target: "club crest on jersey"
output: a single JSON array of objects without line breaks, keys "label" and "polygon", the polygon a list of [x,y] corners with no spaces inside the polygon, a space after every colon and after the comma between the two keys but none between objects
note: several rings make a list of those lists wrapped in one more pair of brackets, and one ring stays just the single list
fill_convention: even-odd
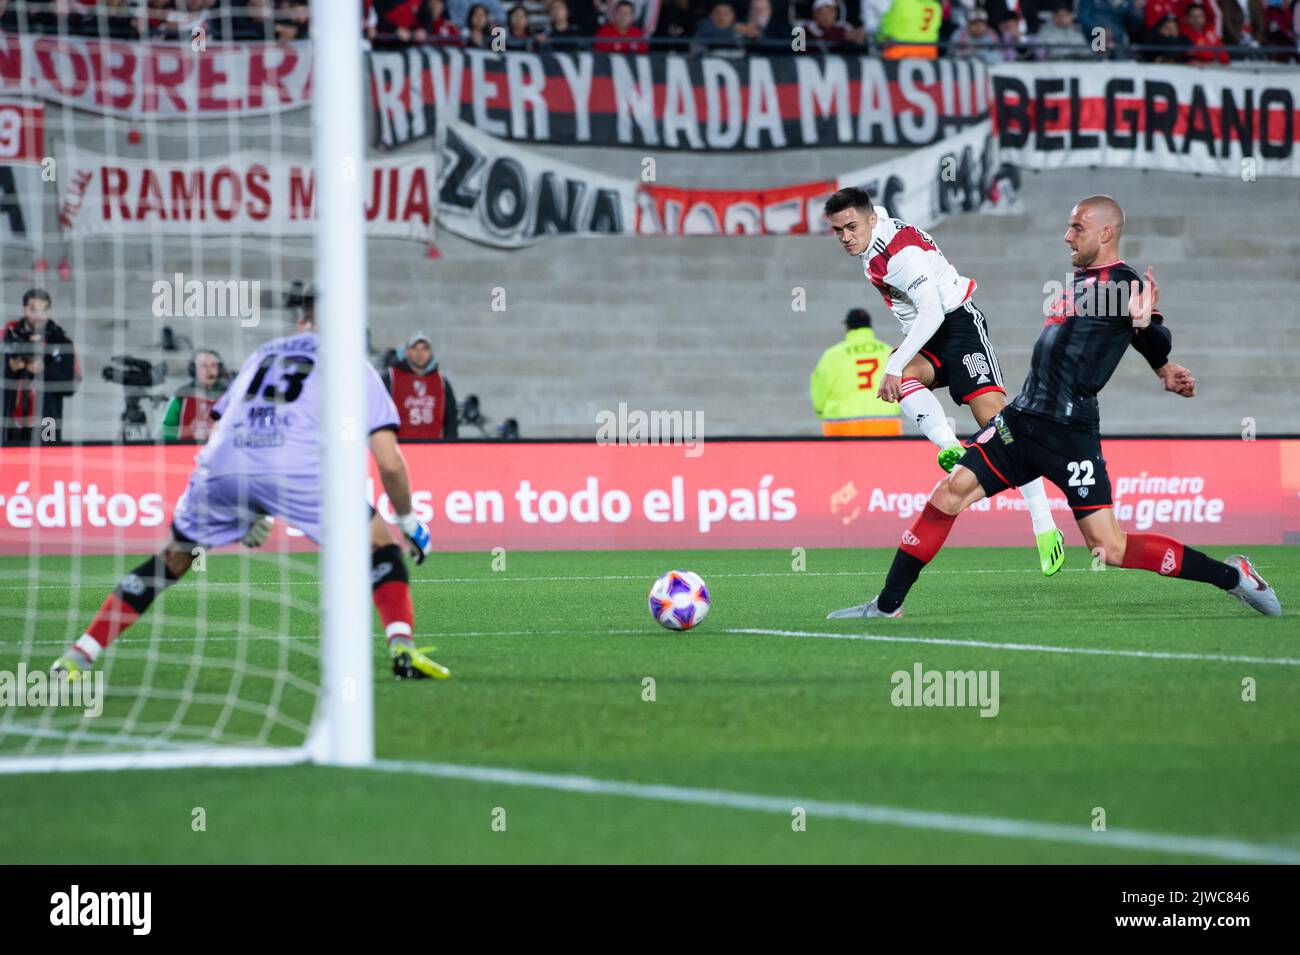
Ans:
[{"label": "club crest on jersey", "polygon": [[1067,319],[1075,316],[1073,289],[1066,289],[1065,294],[1056,297],[1047,307],[1043,326],[1058,324],[1064,324]]},{"label": "club crest on jersey", "polygon": [[1162,560],[1159,572],[1162,575],[1171,575],[1177,568],[1177,558],[1172,548],[1168,548],[1165,553]]}]

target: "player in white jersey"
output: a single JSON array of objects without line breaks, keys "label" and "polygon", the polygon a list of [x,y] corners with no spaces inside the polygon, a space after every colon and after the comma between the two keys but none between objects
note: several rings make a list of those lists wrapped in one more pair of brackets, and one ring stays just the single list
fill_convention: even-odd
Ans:
[{"label": "player in white jersey", "polygon": [[[931,389],[947,386],[955,403],[967,405],[982,428],[1005,406],[1007,399],[997,359],[988,336],[986,319],[971,299],[977,283],[959,274],[925,231],[890,216],[883,207],[874,206],[866,190],[845,187],[829,197],[823,209],[844,251],[861,259],[865,274],[903,325],[905,341],[892,353],[876,393],[882,400],[900,402],[900,408],[939,449],[938,463],[949,472],[965,451]],[[1019,487],[1030,512],[1042,571],[1047,577],[1056,573],[1064,563],[1063,535],[1055,525],[1041,477]]]},{"label": "player in white jersey", "polygon": [[[174,511],[171,540],[157,553],[127,575],[105,601],[83,635],[51,668],[74,677],[93,667],[98,655],[145,612],[156,597],[188,571],[199,551],[239,542],[253,548],[267,541],[273,516],[303,531],[312,541],[320,543],[321,455],[319,438],[321,406],[313,296],[306,296],[299,307],[295,335],[270,342],[256,349],[212,411],[218,424],[196,459],[196,467]],[[372,595],[389,643],[395,674],[400,678],[447,678],[451,673],[413,645],[413,609],[405,560],[387,522],[371,509]],[[428,528],[412,514],[409,476],[396,439],[399,415],[376,370],[363,362],[370,448],[412,558],[422,564],[431,544]]]}]

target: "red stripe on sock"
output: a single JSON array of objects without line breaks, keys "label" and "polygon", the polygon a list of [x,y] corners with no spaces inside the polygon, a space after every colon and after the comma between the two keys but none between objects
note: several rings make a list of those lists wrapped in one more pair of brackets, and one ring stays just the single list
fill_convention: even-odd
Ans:
[{"label": "red stripe on sock", "polygon": [[1181,571],[1184,545],[1176,539],[1160,534],[1143,534],[1129,533],[1122,563],[1123,568],[1148,570],[1165,576],[1178,576]]},{"label": "red stripe on sock", "polygon": [[404,581],[390,581],[373,590],[373,601],[386,631],[390,624],[398,622],[405,623],[413,630],[413,607],[409,584]]},{"label": "red stripe on sock", "polygon": [[949,515],[939,510],[931,503],[927,502],[926,506],[915,522],[902,536],[900,549],[928,564],[943,545],[955,519],[955,515]]},{"label": "red stripe on sock", "polygon": [[141,615],[128,605],[115,593],[111,593],[105,600],[86,631],[102,647],[106,647],[118,636],[135,622]]}]

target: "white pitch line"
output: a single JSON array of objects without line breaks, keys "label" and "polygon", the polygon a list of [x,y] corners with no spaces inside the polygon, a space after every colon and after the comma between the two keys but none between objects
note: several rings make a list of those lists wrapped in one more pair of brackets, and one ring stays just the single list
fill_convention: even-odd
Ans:
[{"label": "white pitch line", "polygon": [[[411,586],[424,585],[492,583],[534,583],[597,581],[638,581],[653,582],[655,574],[540,576],[512,576],[503,572],[493,576],[481,577],[433,578],[412,577]],[[828,577],[861,577],[870,574],[867,570],[829,572],[799,571],[708,573],[709,579],[722,579]],[[987,568],[983,569],[946,570],[942,569],[926,570],[926,576],[945,575],[1038,574],[1042,572],[1037,568]],[[22,591],[52,589],[70,589],[72,584],[11,585],[0,585],[0,591]],[[202,582],[202,588],[211,590],[245,588],[258,585],[256,581]],[[280,580],[279,585],[292,587],[319,586],[322,581],[314,579]],[[99,589],[115,587],[118,578],[104,578],[103,583],[97,586],[86,584],[79,589]],[[1062,568],[1061,573],[1090,573],[1089,568]]]},{"label": "white pitch line", "polygon": [[[187,744],[160,738],[134,736],[125,732],[78,730],[72,731],[50,727],[30,726],[15,722],[0,723],[0,737],[7,735],[41,738],[128,744],[155,749],[172,750],[185,748]],[[0,754],[0,759],[6,758]]]},{"label": "white pitch line", "polygon": [[389,760],[377,760],[372,767],[381,771],[593,795],[605,795],[674,803],[775,813],[789,816],[795,807],[802,807],[813,820],[820,817],[924,830],[959,832],[973,835],[1086,845],[1095,848],[1122,849],[1177,855],[1200,856],[1231,861],[1291,864],[1300,864],[1300,851],[1278,846],[1221,838],[1192,836],[1124,829],[1095,832],[1086,824],[1073,825],[866,804],[778,797],[739,792],[597,779],[592,777],[481,766]]},{"label": "white pitch line", "polygon": [[1029,652],[1189,661],[1243,663],[1262,665],[1300,666],[1300,658],[1275,658],[1173,651],[1152,651],[1111,648],[1076,647],[910,636],[782,630],[750,628],[726,628],[717,632],[745,635],[759,635],[833,639],[889,643],[920,644]]},{"label": "white pitch line", "polygon": [[[1049,653],[1179,661],[1238,663],[1285,666],[1300,666],[1300,659],[1200,653],[1185,651],[1152,651],[1115,648],[1075,647],[912,636],[743,628],[716,628],[706,632],[736,635],[777,636],[907,644],[916,644],[1006,650],[1017,652]],[[627,636],[663,637],[664,633],[648,626],[640,629],[578,630],[571,629],[416,632],[413,637],[423,640],[472,637]],[[174,643],[191,643],[201,640],[194,636],[177,635],[140,638],[120,637],[115,644],[136,647]],[[202,643],[250,642],[283,642],[284,637],[257,635],[220,636],[210,635],[201,639]],[[0,651],[42,646],[66,646],[68,640],[0,641]],[[294,643],[310,638],[294,637]]]}]

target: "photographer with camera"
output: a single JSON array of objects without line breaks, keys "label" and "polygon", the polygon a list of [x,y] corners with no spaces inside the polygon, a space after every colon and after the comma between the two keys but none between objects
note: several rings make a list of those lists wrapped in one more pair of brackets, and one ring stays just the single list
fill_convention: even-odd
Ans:
[{"label": "photographer with camera", "polygon": [[406,342],[403,358],[390,362],[382,375],[399,413],[401,439],[423,438],[428,439],[456,439],[458,435],[458,414],[456,400],[451,384],[438,370],[438,365],[429,337],[423,332],[418,332]]},{"label": "photographer with camera", "polygon": [[60,326],[50,318],[52,299],[46,290],[32,288],[22,298],[23,317],[6,325],[3,334],[4,356],[3,445],[29,445],[36,441],[53,444],[63,440],[63,399],[74,393],[81,381],[81,371],[72,340]]},{"label": "photographer with camera", "polygon": [[192,440],[204,443],[217,423],[211,415],[212,408],[229,385],[229,374],[219,353],[210,349],[198,349],[188,367],[191,380],[176,392],[166,409],[160,434],[164,442]]}]

